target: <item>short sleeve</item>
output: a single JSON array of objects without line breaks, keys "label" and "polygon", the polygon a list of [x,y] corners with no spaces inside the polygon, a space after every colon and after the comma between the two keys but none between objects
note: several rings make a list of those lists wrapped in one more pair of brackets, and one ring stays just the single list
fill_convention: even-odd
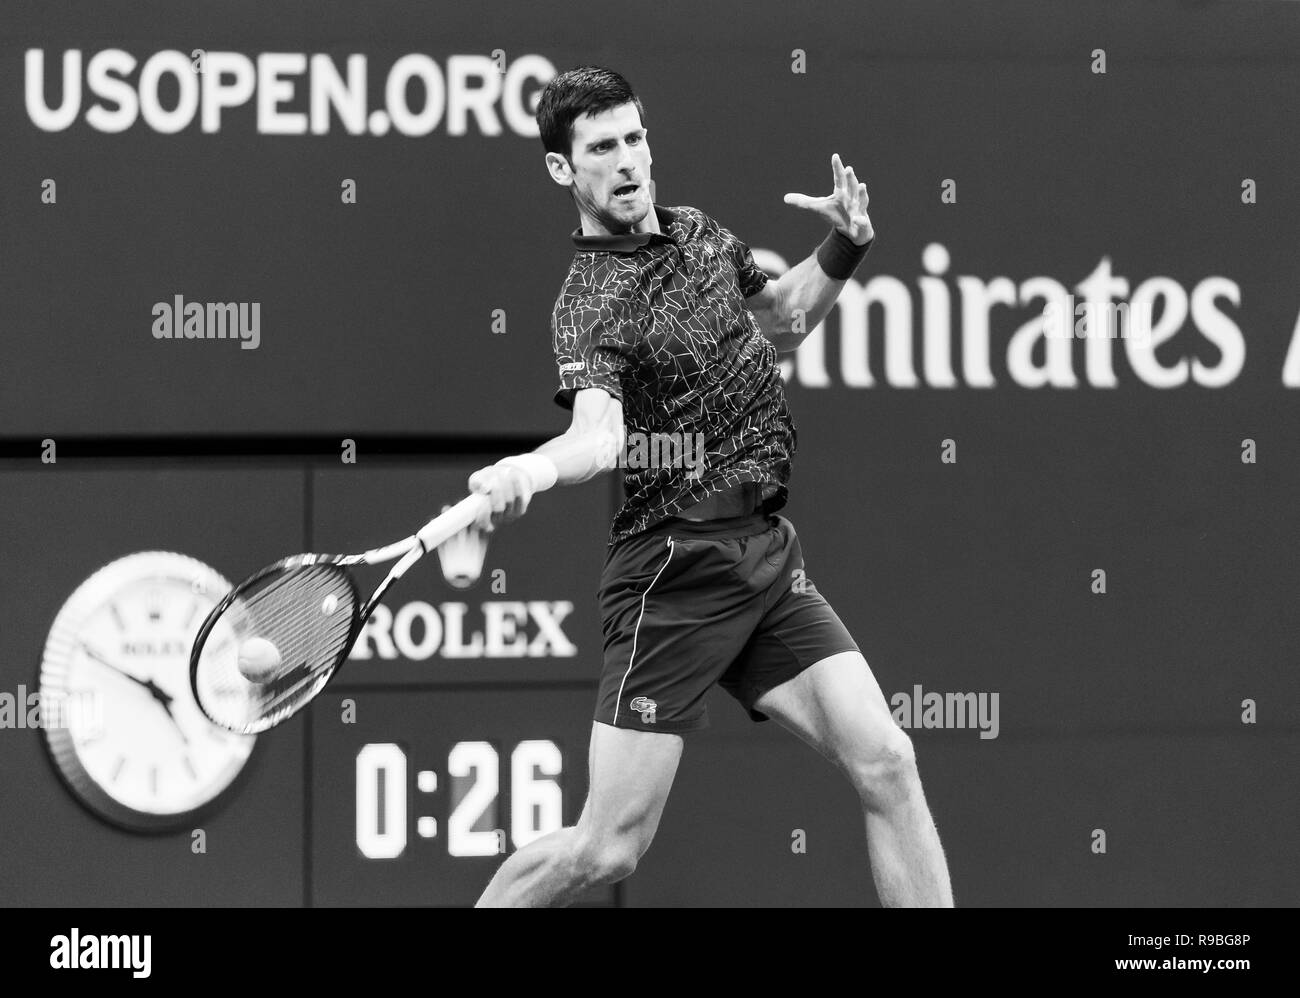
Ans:
[{"label": "short sleeve", "polygon": [[758,267],[748,246],[727,229],[719,226],[720,235],[735,264],[738,286],[743,297],[748,298],[764,289],[769,279],[768,275]]},{"label": "short sleeve", "polygon": [[572,409],[574,396],[578,390],[594,387],[603,389],[616,399],[623,400],[621,376],[632,364],[640,335],[640,326],[632,299],[612,292],[572,298],[558,304],[552,320],[553,347],[559,374],[559,386],[553,400],[565,409]]}]

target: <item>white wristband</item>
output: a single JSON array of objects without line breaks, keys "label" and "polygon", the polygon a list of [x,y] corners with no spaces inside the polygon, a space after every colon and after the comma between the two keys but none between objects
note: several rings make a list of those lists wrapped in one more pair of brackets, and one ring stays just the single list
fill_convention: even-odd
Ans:
[{"label": "white wristband", "polygon": [[557,466],[551,458],[536,452],[506,457],[498,461],[496,465],[517,468],[523,471],[534,493],[548,490],[556,484],[559,475]]}]

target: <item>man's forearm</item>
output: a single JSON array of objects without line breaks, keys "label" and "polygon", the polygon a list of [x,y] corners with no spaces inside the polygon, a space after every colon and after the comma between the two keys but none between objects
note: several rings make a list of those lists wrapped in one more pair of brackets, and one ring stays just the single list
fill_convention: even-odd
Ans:
[{"label": "man's forearm", "polygon": [[854,243],[840,233],[834,233],[815,251],[776,281],[776,295],[777,305],[773,319],[779,346],[788,349],[796,348],[800,340],[820,324],[829,313],[852,271],[866,254],[875,237],[873,231],[865,243]]},{"label": "man's forearm", "polygon": [[616,467],[619,442],[610,432],[595,430],[582,432],[571,430],[539,446],[535,453],[548,457],[555,463],[558,473],[557,485],[578,484]]},{"label": "man's forearm", "polygon": [[821,267],[815,252],[777,279],[777,292],[780,305],[777,316],[776,332],[784,336],[810,333],[829,313],[846,282],[830,278]]}]

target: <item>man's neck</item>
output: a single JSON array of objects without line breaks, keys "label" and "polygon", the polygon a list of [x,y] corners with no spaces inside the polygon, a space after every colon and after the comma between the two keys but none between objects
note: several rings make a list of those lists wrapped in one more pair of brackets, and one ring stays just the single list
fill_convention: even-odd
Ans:
[{"label": "man's neck", "polygon": [[[633,226],[628,232],[633,233],[662,233],[657,213],[653,202],[645,217]],[[580,229],[583,236],[623,235],[628,233],[623,232],[615,233],[608,231],[595,220],[580,212]]]}]

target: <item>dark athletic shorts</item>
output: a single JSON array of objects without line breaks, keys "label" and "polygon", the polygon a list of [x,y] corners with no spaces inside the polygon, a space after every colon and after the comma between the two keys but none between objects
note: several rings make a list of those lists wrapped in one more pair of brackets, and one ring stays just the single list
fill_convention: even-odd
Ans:
[{"label": "dark athletic shorts", "polygon": [[769,719],[753,707],[761,695],[829,655],[859,649],[844,625],[804,573],[804,560],[793,525],[783,516],[759,513],[699,523],[672,518],[609,548],[598,593],[604,638],[604,657],[595,720],[619,727],[679,733],[708,727],[705,693],[717,682],[738,700],[756,722]]}]

